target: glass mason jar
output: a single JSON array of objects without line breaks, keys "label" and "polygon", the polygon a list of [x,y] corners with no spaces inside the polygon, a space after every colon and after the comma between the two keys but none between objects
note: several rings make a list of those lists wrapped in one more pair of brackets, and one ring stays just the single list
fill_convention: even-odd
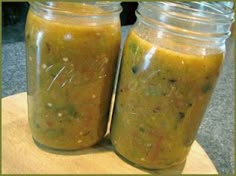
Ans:
[{"label": "glass mason jar", "polygon": [[122,59],[121,68],[114,109],[113,120],[111,126],[111,140],[117,154],[137,166],[149,169],[158,169],[167,168],[184,162],[193,142],[216,83],[224,59],[225,49],[225,41],[230,34],[230,27],[233,20],[233,12],[228,8],[218,4],[203,2],[191,2],[187,3],[181,2],[141,2],[136,12],[137,20],[130,32],[126,41]]},{"label": "glass mason jar", "polygon": [[33,137],[37,144],[55,149],[70,150],[79,149],[91,146],[95,144],[104,136],[107,126],[110,102],[117,62],[120,46],[121,32],[119,15],[121,11],[121,7],[119,3],[100,2],[82,3],[62,2],[32,2],[27,18],[26,29],[27,74],[28,86],[28,104],[29,122]]}]

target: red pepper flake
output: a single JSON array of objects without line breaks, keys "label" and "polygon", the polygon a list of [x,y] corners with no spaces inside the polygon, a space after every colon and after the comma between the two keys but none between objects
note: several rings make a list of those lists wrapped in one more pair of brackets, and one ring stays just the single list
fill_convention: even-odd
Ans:
[{"label": "red pepper flake", "polygon": [[179,119],[183,119],[185,117],[185,113],[183,112],[179,112]]},{"label": "red pepper flake", "polygon": [[161,108],[162,107],[158,106],[153,109],[153,113],[157,113],[160,112]]},{"label": "red pepper flake", "polygon": [[47,126],[51,128],[52,126],[53,128],[53,122],[49,121],[46,121]]},{"label": "red pepper flake", "polygon": [[50,44],[46,42],[45,45],[46,43],[47,52],[50,53],[51,49],[51,48]]},{"label": "red pepper flake", "polygon": [[148,159],[149,157],[150,161],[153,161],[157,159],[160,152],[161,144],[162,146],[163,136],[159,136],[157,139],[157,140],[151,150],[148,154]]}]

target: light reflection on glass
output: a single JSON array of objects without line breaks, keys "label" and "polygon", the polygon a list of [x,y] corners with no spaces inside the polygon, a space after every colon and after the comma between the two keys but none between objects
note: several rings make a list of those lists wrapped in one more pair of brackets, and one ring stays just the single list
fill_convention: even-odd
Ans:
[{"label": "light reflection on glass", "polygon": [[68,33],[64,35],[64,39],[65,41],[69,41],[73,38],[71,34],[69,33]]},{"label": "light reflection on glass", "polygon": [[156,49],[156,47],[152,47],[154,48],[151,48],[149,52],[145,55],[144,60],[143,70],[145,70],[149,67],[151,60],[151,59],[155,53]]},{"label": "light reflection on glass", "polygon": [[[36,66],[37,74],[35,75],[40,75],[41,58],[41,44],[43,35],[43,31],[39,31],[36,36]],[[40,85],[39,86],[39,82],[40,81],[36,81],[37,85],[35,86],[39,87]],[[37,80],[37,78],[35,79]]]}]

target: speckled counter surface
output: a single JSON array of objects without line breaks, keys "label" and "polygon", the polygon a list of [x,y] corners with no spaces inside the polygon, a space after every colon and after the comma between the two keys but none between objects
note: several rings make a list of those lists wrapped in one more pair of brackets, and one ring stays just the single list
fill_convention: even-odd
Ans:
[{"label": "speckled counter surface", "polygon": [[[234,79],[234,47],[233,38],[231,37],[227,42],[227,50],[225,62],[219,79],[209,106],[204,119],[199,130],[197,138],[198,141],[206,151],[212,160],[220,174],[230,174],[234,173],[234,136]],[[24,42],[17,42],[15,43],[3,44],[2,47],[2,93],[2,97],[26,91],[26,68],[25,55]],[[122,30],[123,38],[122,45],[130,27],[123,27]]]}]

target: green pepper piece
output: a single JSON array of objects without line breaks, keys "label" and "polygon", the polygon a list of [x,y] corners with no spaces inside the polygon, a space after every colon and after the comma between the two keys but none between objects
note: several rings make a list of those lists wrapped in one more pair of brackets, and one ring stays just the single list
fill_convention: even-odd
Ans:
[{"label": "green pepper piece", "polygon": [[202,90],[203,93],[206,93],[211,90],[212,87],[210,83],[208,83],[204,85],[201,90]]},{"label": "green pepper piece", "polygon": [[169,79],[169,82],[172,83],[176,83],[177,80],[175,79]]},{"label": "green pepper piece", "polygon": [[62,128],[58,128],[60,129],[50,129],[46,130],[46,133],[49,138],[56,138],[64,134],[64,129]]},{"label": "green pepper piece", "polygon": [[130,43],[129,46],[129,48],[134,54],[137,50],[137,45],[134,43]]},{"label": "green pepper piece", "polygon": [[134,74],[138,73],[139,69],[140,68],[136,65],[132,67],[132,71]]},{"label": "green pepper piece", "polygon": [[74,118],[78,118],[79,116],[78,112],[77,112],[75,107],[74,106],[70,104],[69,106],[68,104],[68,114]]},{"label": "green pepper piece", "polygon": [[145,131],[143,127],[140,127],[139,130],[140,132],[144,133],[144,131]]}]

